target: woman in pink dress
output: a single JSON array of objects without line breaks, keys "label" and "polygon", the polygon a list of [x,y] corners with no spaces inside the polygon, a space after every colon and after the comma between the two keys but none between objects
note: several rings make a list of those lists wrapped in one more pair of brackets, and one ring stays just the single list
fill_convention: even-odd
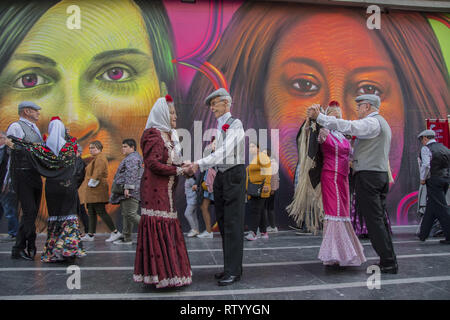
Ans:
[{"label": "woman in pink dress", "polygon": [[[350,220],[349,179],[348,181],[349,167],[349,159],[351,152],[351,146],[349,141],[340,133],[336,131],[332,131],[322,128],[320,130],[318,138],[323,157],[323,165],[321,173],[321,187],[324,215],[323,239],[319,253],[319,259],[322,260],[324,265],[355,266],[359,266],[366,261],[361,244],[355,233]],[[331,101],[326,111],[327,115],[341,118],[341,111],[339,105],[336,101]]]},{"label": "woman in pink dress", "polygon": [[176,114],[171,96],[165,98],[159,98],[151,110],[146,127],[141,139],[141,146],[145,167],[141,182],[141,217],[138,229],[138,236],[133,278],[135,282],[143,282],[147,284],[154,284],[157,288],[170,287],[178,287],[191,284],[192,280],[192,275],[190,263],[181,227],[173,201],[173,195],[178,176],[184,173],[181,167],[180,145],[176,131]]}]

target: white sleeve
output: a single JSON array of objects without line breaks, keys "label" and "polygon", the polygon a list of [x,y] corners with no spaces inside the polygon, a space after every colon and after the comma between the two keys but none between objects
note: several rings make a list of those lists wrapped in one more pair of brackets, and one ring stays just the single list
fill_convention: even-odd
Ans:
[{"label": "white sleeve", "polygon": [[245,137],[245,133],[241,121],[237,118],[230,126],[226,133],[226,138],[224,142],[219,146],[217,146],[215,152],[214,152],[208,156],[197,161],[199,167],[202,172],[209,168],[219,164],[229,163],[225,160],[233,156],[236,144],[238,145],[238,149]]},{"label": "white sleeve", "polygon": [[332,116],[327,116],[321,113],[317,118],[317,123],[326,128],[332,130],[336,130],[340,132],[345,135],[350,135],[355,136],[360,139],[370,139],[375,137],[379,135],[381,130],[380,124],[376,118],[372,117],[367,117],[363,119],[357,120],[348,120],[338,119]]},{"label": "white sleeve", "polygon": [[420,169],[420,179],[422,180],[426,180],[429,172],[430,170],[430,165],[432,156],[431,152],[428,147],[424,146],[423,146],[421,150],[421,160],[422,158]]},{"label": "white sleeve", "polygon": [[9,135],[22,139],[25,135],[21,126],[16,121],[9,126],[6,133],[8,137]]}]

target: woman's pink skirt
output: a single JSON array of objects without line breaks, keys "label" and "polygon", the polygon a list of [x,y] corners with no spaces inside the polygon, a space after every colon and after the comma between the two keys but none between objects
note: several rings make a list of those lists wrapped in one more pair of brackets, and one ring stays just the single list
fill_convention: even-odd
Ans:
[{"label": "woman's pink skirt", "polygon": [[332,265],[337,264],[341,266],[359,266],[367,260],[363,252],[363,248],[357,236],[356,235],[349,219],[344,221],[342,220],[335,220],[335,217],[329,217],[325,216],[323,235],[323,240],[320,249],[318,258],[323,261],[323,265]]}]

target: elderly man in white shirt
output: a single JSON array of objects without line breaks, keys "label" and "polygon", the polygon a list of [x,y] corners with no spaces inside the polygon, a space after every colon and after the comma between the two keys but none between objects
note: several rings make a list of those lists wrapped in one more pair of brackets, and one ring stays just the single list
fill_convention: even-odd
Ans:
[{"label": "elderly man in white shirt", "polygon": [[216,274],[215,277],[218,281],[219,286],[229,285],[240,280],[242,272],[245,202],[245,183],[246,177],[244,151],[245,134],[242,123],[239,119],[232,118],[230,111],[232,99],[228,92],[221,87],[206,98],[205,102],[218,121],[218,131],[216,149],[214,153],[189,165],[189,169],[192,174],[199,170],[204,171],[213,166],[217,173],[213,186],[216,216],[222,238],[224,261],[224,271]]},{"label": "elderly man in white shirt", "polygon": [[367,94],[359,96],[355,99],[357,103],[357,112],[359,120],[350,121],[320,114],[320,105],[314,105],[308,108],[307,114],[310,119],[316,120],[318,124],[330,130],[336,130],[346,135],[356,136],[353,158],[353,169],[355,173],[355,184],[357,209],[364,217],[367,227],[370,240],[374,249],[380,257],[380,272],[396,274],[398,270],[398,265],[386,216],[386,196],[389,189],[389,155],[391,140],[391,130],[387,122],[378,112],[381,104],[380,98],[376,95]]},{"label": "elderly man in white shirt", "polygon": [[[36,254],[36,248],[35,244],[36,234],[35,220],[39,211],[42,191],[42,182],[41,177],[29,161],[26,153],[22,150],[14,149],[11,155],[11,164],[9,169],[15,190],[22,209],[22,215],[18,231],[16,237],[16,242],[12,250],[12,258],[17,259],[33,260]],[[36,143],[43,142],[41,134],[36,124],[39,119],[41,107],[32,102],[24,101],[19,104],[18,111],[20,119],[9,126],[7,132],[7,136],[13,136],[28,142]]]},{"label": "elderly man in white shirt", "polygon": [[429,235],[434,222],[437,217],[440,223],[446,239],[439,241],[443,244],[450,244],[450,207],[447,203],[446,196],[449,187],[450,177],[450,150],[443,145],[435,140],[435,132],[431,130],[424,130],[417,136],[423,146],[421,149],[420,160],[420,180],[421,184],[426,184],[427,188],[427,201],[425,213],[420,228],[419,237],[421,241],[425,241]]}]

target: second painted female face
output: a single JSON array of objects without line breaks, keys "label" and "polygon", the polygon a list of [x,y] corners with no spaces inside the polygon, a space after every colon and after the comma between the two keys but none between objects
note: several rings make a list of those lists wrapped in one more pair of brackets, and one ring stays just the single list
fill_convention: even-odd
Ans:
[{"label": "second painted female face", "polygon": [[[44,132],[51,117],[57,115],[61,118],[71,135],[77,137],[85,150],[84,155],[88,155],[88,142],[99,139],[105,145],[103,150],[111,165],[110,171],[114,171],[122,157],[121,150],[116,146],[125,138],[134,138],[137,142],[140,138],[153,102],[160,96],[160,84],[156,72],[148,36],[144,22],[138,7],[132,1],[106,0],[82,1],[62,1],[48,10],[35,24],[18,47],[0,75],[0,128],[6,128],[9,123],[17,120],[17,106],[22,100],[32,101],[42,107],[40,119],[37,126]],[[69,30],[66,25],[69,15],[66,11],[69,6],[74,4],[80,7],[81,21],[81,29]]]},{"label": "second painted female face", "polygon": [[331,99],[341,102],[342,118],[352,120],[357,119],[355,97],[362,94],[378,94],[381,99],[380,113],[391,126],[393,138],[391,148],[390,162],[394,175],[399,171],[403,146],[404,118],[404,109],[400,86],[391,60],[379,39],[375,37],[373,31],[367,29],[363,19],[347,10],[338,10],[334,12],[310,15],[285,33],[274,49],[269,66],[265,100],[265,111],[269,120],[269,127],[280,129],[280,160],[283,168],[293,177],[297,159],[296,135],[305,117],[306,108],[316,103],[326,106]]}]

